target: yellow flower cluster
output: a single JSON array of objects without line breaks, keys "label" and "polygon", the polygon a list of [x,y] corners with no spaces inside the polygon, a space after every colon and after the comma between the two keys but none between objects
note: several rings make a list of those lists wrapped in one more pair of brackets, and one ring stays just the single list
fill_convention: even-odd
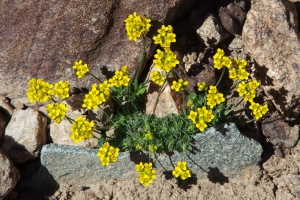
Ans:
[{"label": "yellow flower cluster", "polygon": [[155,65],[154,67],[158,69],[162,70],[166,72],[170,72],[179,62],[177,59],[176,54],[174,53],[169,49],[164,49],[162,52],[159,48],[154,56],[155,60],[154,58],[153,62]]},{"label": "yellow flower cluster", "polygon": [[207,123],[211,122],[214,118],[214,116],[212,112],[212,110],[207,110],[205,106],[201,107],[203,108],[197,108],[197,112],[193,111],[190,111],[188,118],[188,119],[192,120],[192,121],[201,132],[203,132],[207,126],[206,122]]},{"label": "yellow flower cluster", "polygon": [[86,139],[94,137],[93,136],[93,127],[95,124],[93,120],[89,122],[85,117],[79,116],[73,121],[71,129],[72,134],[70,138],[72,139],[75,144],[81,141]]},{"label": "yellow flower cluster", "polygon": [[217,86],[210,86],[208,92],[208,93],[206,97],[207,101],[207,105],[211,107],[209,108],[213,108],[217,105],[225,101],[225,98],[224,98],[222,93],[218,92],[217,88],[215,87]]},{"label": "yellow flower cluster", "polygon": [[64,82],[60,80],[60,81],[55,84],[54,85],[54,86],[50,93],[55,96],[59,98],[60,98],[64,99],[69,97],[70,85],[69,81],[66,81]]},{"label": "yellow flower cluster", "polygon": [[214,68],[219,69],[223,68],[225,66],[228,68],[230,68],[232,63],[231,59],[229,57],[225,56],[225,55],[224,51],[219,48],[218,48],[216,53],[213,57],[214,63]]},{"label": "yellow flower cluster", "polygon": [[263,105],[259,104],[260,103],[251,102],[251,105],[249,107],[252,111],[253,115],[254,115],[256,120],[257,120],[263,117],[268,111],[269,110],[267,104]]},{"label": "yellow flower cluster", "polygon": [[238,85],[237,92],[240,94],[238,95],[243,97],[245,101],[249,101],[250,103],[254,100],[253,99],[256,95],[256,88],[260,85],[258,81],[256,80],[252,80],[254,81],[251,81],[247,83],[246,83],[243,81]]},{"label": "yellow flower cluster", "polygon": [[184,162],[178,162],[176,167],[175,168],[172,172],[173,176],[177,178],[179,177],[183,180],[187,179],[187,178],[191,177],[191,170],[188,169],[186,165],[186,164],[185,160]]},{"label": "yellow flower cluster", "polygon": [[187,103],[187,106],[192,107],[190,108],[194,107],[194,103],[190,98]]},{"label": "yellow flower cluster", "polygon": [[69,109],[67,108],[65,103],[55,103],[53,104],[48,104],[46,109],[48,112],[48,116],[52,118],[56,123],[60,123],[62,119],[64,119],[66,116],[66,111]]},{"label": "yellow flower cluster", "polygon": [[78,78],[83,78],[89,71],[88,66],[87,64],[83,64],[83,61],[81,60],[77,61],[75,61],[73,67],[71,68],[76,69],[76,74]]},{"label": "yellow flower cluster", "polygon": [[155,72],[150,73],[151,80],[157,84],[159,85],[163,85],[163,84],[165,80],[164,76],[159,72],[157,71],[153,71]]},{"label": "yellow flower cluster", "polygon": [[243,59],[239,60],[235,58],[232,61],[232,65],[230,69],[229,70],[229,78],[233,79],[234,80],[248,80],[248,76],[251,74],[246,70],[247,62]]},{"label": "yellow flower cluster", "polygon": [[165,48],[169,48],[172,42],[176,42],[176,38],[175,40],[176,35],[173,32],[173,27],[170,25],[166,26],[162,25],[162,26],[158,31],[159,34],[158,35],[153,37],[154,43],[155,44],[160,44],[161,47]]},{"label": "yellow flower cluster", "polygon": [[205,90],[207,85],[206,84],[205,82],[198,82],[197,85],[199,93],[200,92]]},{"label": "yellow flower cluster", "polygon": [[185,82],[183,79],[179,79],[178,82],[174,80],[172,83],[171,89],[175,90],[176,92],[183,91],[188,84],[188,81],[185,80]]},{"label": "yellow flower cluster", "polygon": [[157,150],[157,146],[155,145],[149,145],[149,150],[152,154],[153,153]]},{"label": "yellow flower cluster", "polygon": [[129,15],[126,19],[125,21],[126,25],[126,29],[129,41],[130,40],[137,41],[137,39],[138,37],[146,35],[149,30],[151,26],[150,21],[151,23],[151,20],[143,16],[137,16],[135,11],[134,13]]},{"label": "yellow flower cluster", "polygon": [[51,98],[50,94],[49,94],[53,85],[45,81],[42,80],[44,79],[37,79],[33,78],[29,80],[27,96],[28,98],[30,103],[36,103],[37,101],[44,102],[50,100]]},{"label": "yellow flower cluster", "polygon": [[152,170],[152,163],[144,163],[144,165],[141,161],[139,165],[138,163],[136,166],[136,171],[139,172],[138,178],[139,178],[140,183],[144,185],[145,186],[147,186],[152,183],[152,180],[156,179],[156,172],[153,168]]},{"label": "yellow flower cluster", "polygon": [[144,139],[152,140],[153,138],[153,136],[151,132],[150,131],[146,131],[148,132],[144,135]]},{"label": "yellow flower cluster", "polygon": [[88,94],[85,95],[85,98],[84,98],[82,107],[90,110],[95,109],[97,109],[99,105],[100,105],[108,100],[110,96],[110,83],[109,85],[107,81],[105,81],[98,86],[96,83],[92,85],[92,89],[90,90]]},{"label": "yellow flower cluster", "polygon": [[114,76],[107,81],[109,81],[111,88],[112,86],[119,87],[124,86],[128,86],[130,79],[128,75],[128,71],[127,66],[123,66],[122,69],[122,71],[116,70]]},{"label": "yellow flower cluster", "polygon": [[98,154],[97,154],[98,156],[102,166],[108,166],[110,162],[111,163],[116,162],[118,157],[119,152],[119,148],[116,148],[112,146],[107,142],[105,142],[103,146],[99,148]]}]

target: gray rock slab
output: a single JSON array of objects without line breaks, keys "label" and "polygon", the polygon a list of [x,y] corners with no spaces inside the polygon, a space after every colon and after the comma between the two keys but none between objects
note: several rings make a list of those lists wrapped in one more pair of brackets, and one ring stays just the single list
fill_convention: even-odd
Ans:
[{"label": "gray rock slab", "polygon": [[[198,178],[204,178],[211,174],[215,174],[215,176],[234,177],[241,176],[245,171],[259,171],[258,164],[261,160],[262,148],[259,143],[242,135],[236,127],[236,125],[231,123],[218,126],[217,128],[211,127],[204,132],[196,135],[193,142],[194,147],[193,151],[184,155],[176,152],[172,155],[161,154],[157,156],[158,162],[156,160],[155,165],[158,171],[164,171],[171,172],[178,161],[186,160],[189,167]],[[90,149],[82,147],[52,144],[48,144],[43,146],[41,153],[41,163],[49,172],[58,183],[65,182],[69,184],[88,184],[105,179],[137,176],[135,169],[135,163],[144,162],[148,162],[148,156],[142,152],[130,155],[129,152],[121,152],[117,162],[107,167],[102,167],[97,156],[98,149]]]}]

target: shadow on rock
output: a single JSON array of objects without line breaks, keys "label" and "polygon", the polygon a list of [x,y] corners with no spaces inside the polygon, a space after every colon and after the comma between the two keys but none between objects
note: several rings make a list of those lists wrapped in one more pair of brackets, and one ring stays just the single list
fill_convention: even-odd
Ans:
[{"label": "shadow on rock", "polygon": [[207,176],[209,180],[213,183],[218,183],[222,185],[226,184],[224,183],[229,183],[229,181],[228,177],[224,176],[220,171],[218,168],[214,168],[210,167],[207,169],[209,169],[208,174]]}]

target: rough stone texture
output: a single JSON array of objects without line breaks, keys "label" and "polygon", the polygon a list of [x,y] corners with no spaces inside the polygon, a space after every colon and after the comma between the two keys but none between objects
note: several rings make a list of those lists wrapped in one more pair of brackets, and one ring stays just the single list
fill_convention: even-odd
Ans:
[{"label": "rough stone texture", "polygon": [[[167,116],[173,113],[175,114],[179,114],[180,110],[179,105],[181,103],[179,97],[177,96],[172,96],[173,91],[172,91],[169,83],[166,83],[160,95],[154,114],[159,117]],[[153,110],[159,93],[160,87],[156,84],[151,82],[149,85],[146,97],[147,100],[146,105],[146,113],[151,114],[153,113]]]},{"label": "rough stone texture", "polygon": [[297,143],[299,138],[299,126],[297,125],[291,126],[283,120],[281,119],[277,119],[274,117],[270,117],[263,121],[262,126],[262,132],[268,139],[273,145],[278,145],[286,148],[290,148],[294,147]]},{"label": "rough stone texture", "polygon": [[2,108],[11,115],[13,114],[14,110],[14,109],[13,105],[11,105],[8,99],[4,96],[0,94],[0,108]]},{"label": "rough stone texture", "polygon": [[[256,173],[260,170],[256,163],[260,162],[262,150],[260,144],[241,135],[234,124],[231,124],[209,129],[203,133],[195,135],[195,149],[189,153],[186,159],[189,167],[198,178],[204,178],[209,173],[212,179],[219,178],[226,180],[230,177],[235,177],[243,175],[246,173]],[[48,144],[43,146],[41,154],[41,163],[50,173],[58,183],[66,183],[74,185],[83,184],[90,184],[102,180],[112,178],[125,177],[129,178],[135,176],[135,163],[148,160],[148,156],[141,152],[130,156],[128,152],[123,152],[119,154],[118,161],[107,167],[102,167],[97,156],[98,150],[94,150],[81,147],[77,147],[62,145]],[[156,163],[158,171],[164,170],[159,164],[160,162],[169,173],[173,168],[170,159],[174,165],[182,159],[182,154],[176,153],[169,158],[165,153],[158,156],[159,163]]]},{"label": "rough stone texture", "polygon": [[288,152],[286,152],[286,156],[284,158],[280,158],[273,156],[263,164],[263,167],[276,185],[277,189],[275,192],[277,199],[300,199],[300,175],[299,177],[300,171],[300,141],[298,144]]},{"label": "rough stone texture", "polygon": [[[181,16],[197,1],[173,0],[163,1],[159,0],[139,1],[117,0],[93,0],[85,2],[77,0],[73,1],[46,1],[42,0],[30,1],[16,1],[4,0],[0,2],[0,20],[2,25],[0,28],[0,42],[1,46],[0,57],[0,61],[3,65],[0,69],[0,92],[11,98],[24,97],[28,80],[33,77],[38,78],[42,78],[48,81],[55,82],[61,79],[65,80],[69,78],[72,86],[87,86],[96,81],[91,78],[77,80],[71,67],[74,61],[80,59],[89,64],[91,70],[102,79],[110,72],[124,65],[128,65],[130,74],[133,74],[139,62],[142,49],[142,40],[136,43],[127,39],[124,21],[128,15],[136,11],[138,15],[144,15],[152,19],[155,27],[157,21],[163,23],[170,24]],[[154,34],[154,29],[150,34]],[[152,48],[147,48],[148,52]],[[147,54],[150,58],[151,53]],[[149,36],[148,42],[151,40]]]},{"label": "rough stone texture", "polygon": [[19,171],[15,168],[13,164],[4,153],[0,148],[0,199],[4,198],[15,186],[17,183],[17,182],[20,177]]},{"label": "rough stone texture", "polygon": [[244,25],[242,37],[244,45],[244,50],[259,64],[258,75],[264,90],[275,105],[278,110],[288,116],[298,116],[300,113],[294,113],[289,110],[291,108],[296,104],[300,97],[300,63],[300,44],[298,28],[298,23],[296,10],[293,4],[285,0],[254,0],[251,7]]},{"label": "rough stone texture", "polygon": [[212,14],[208,14],[203,23],[196,31],[201,41],[202,39],[207,47],[214,47],[218,45],[221,42],[229,37],[230,35],[223,27],[222,25],[216,16]]},{"label": "rough stone texture", "polygon": [[10,119],[10,115],[9,117],[8,115],[0,106],[0,148],[1,146],[4,138],[5,130],[5,129]]},{"label": "rough stone texture", "polygon": [[236,3],[231,3],[225,7],[220,7],[219,12],[219,16],[222,24],[225,29],[226,30],[230,33],[234,35],[241,35],[243,27],[246,17],[246,13],[240,4]]},{"label": "rough stone texture", "polygon": [[46,133],[47,123],[47,118],[42,115],[38,112],[30,108],[26,110],[21,110],[15,111],[8,125],[7,126],[3,144],[2,147],[3,151],[8,155],[10,159],[16,162],[25,162],[30,159],[38,157],[42,146],[46,143],[47,139]]}]

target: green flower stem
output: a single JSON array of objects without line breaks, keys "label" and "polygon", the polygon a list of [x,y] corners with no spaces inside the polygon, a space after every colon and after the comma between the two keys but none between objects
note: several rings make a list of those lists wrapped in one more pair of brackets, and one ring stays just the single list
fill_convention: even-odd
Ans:
[{"label": "green flower stem", "polygon": [[246,121],[246,123],[250,123],[256,120],[255,119],[254,117],[253,119]]},{"label": "green flower stem", "polygon": [[232,87],[231,85],[230,90],[232,90],[235,86],[241,82],[242,81],[234,81]]},{"label": "green flower stem", "polygon": [[154,115],[156,107],[158,103],[159,98],[161,94],[167,80],[170,74],[170,73],[171,72],[167,73],[167,75],[165,79],[163,84],[160,89],[157,97],[155,103],[152,114]]},{"label": "green flower stem", "polygon": [[237,106],[243,102],[243,97],[237,104],[228,111],[224,113],[226,117],[226,115],[227,115],[234,110]]},{"label": "green flower stem", "polygon": [[120,101],[116,98],[112,96],[111,96],[114,101],[120,106],[118,107],[121,107],[124,113],[127,114],[128,114],[127,110],[125,110],[125,109],[122,105]]},{"label": "green flower stem", "polygon": [[57,102],[53,97],[52,95],[50,96],[52,101],[55,103],[57,103]]},{"label": "green flower stem", "polygon": [[143,50],[141,58],[138,69],[135,75],[135,81],[134,79],[135,84],[135,88],[137,88],[138,84],[137,86],[138,82],[138,77],[140,73],[140,71],[142,67],[146,54],[146,37],[143,37]]},{"label": "green flower stem", "polygon": [[103,82],[101,80],[91,73],[89,72],[87,73],[90,75],[100,82]]},{"label": "green flower stem", "polygon": [[102,134],[102,133],[96,130],[93,130],[93,134],[92,132],[93,136],[95,136],[97,138],[101,138]]},{"label": "green flower stem", "polygon": [[163,167],[166,172],[167,170],[161,163],[158,159],[156,153],[154,153],[155,160]]},{"label": "green flower stem", "polygon": [[67,116],[66,115],[66,119],[72,124],[74,120],[71,118]]},{"label": "green flower stem", "polygon": [[225,73],[225,67],[223,67],[223,70],[221,75],[216,85],[217,86],[218,86],[222,79]]},{"label": "green flower stem", "polygon": [[[115,127],[115,123],[114,122],[110,117],[104,110],[103,107],[102,109],[100,105],[99,107],[107,118]],[[122,108],[123,108],[123,107],[122,106]]]}]

